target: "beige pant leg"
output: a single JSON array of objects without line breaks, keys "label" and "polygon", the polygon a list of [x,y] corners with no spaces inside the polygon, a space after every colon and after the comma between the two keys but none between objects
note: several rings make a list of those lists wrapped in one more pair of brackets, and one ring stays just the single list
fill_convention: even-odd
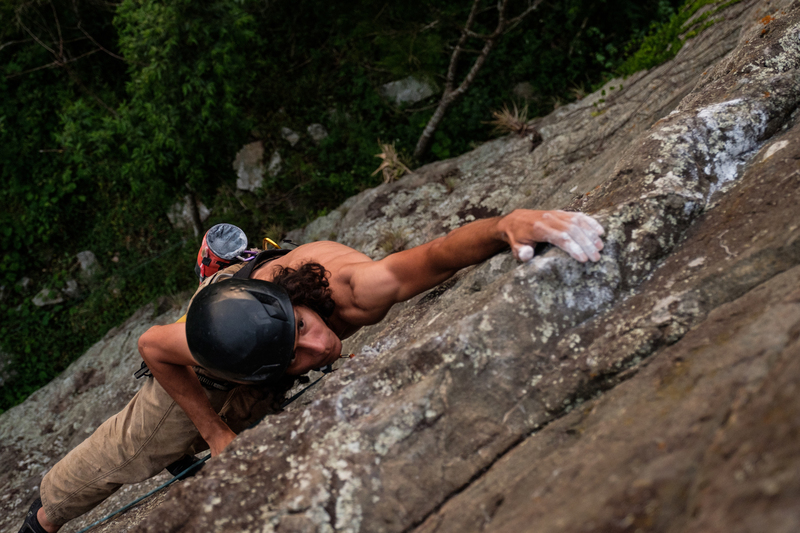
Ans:
[{"label": "beige pant leg", "polygon": [[[41,496],[45,512],[49,520],[56,524],[62,524],[90,510],[116,491],[122,484],[139,482],[152,477],[181,456],[202,441],[196,427],[154,378],[148,378],[144,386],[121,412],[104,422],[89,438],[74,449],[50,470],[41,483]],[[222,391],[206,391],[215,410],[221,409],[230,393]]]}]

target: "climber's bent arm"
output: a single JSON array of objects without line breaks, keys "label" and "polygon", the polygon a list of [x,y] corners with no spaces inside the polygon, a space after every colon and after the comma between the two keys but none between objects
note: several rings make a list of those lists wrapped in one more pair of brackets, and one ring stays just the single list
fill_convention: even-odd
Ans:
[{"label": "climber's bent arm", "polygon": [[392,305],[410,298],[446,280],[461,268],[481,262],[510,245],[517,259],[526,260],[532,258],[532,247],[539,242],[549,242],[561,248],[580,262],[599,260],[603,244],[600,237],[605,231],[595,220],[581,213],[554,211],[517,210],[505,216],[479,220],[453,230],[447,235],[411,249],[396,253],[376,262],[363,262],[350,265],[350,272],[343,272],[349,281],[353,298],[353,307],[362,313],[363,323],[372,323],[381,319]]},{"label": "climber's bent arm", "polygon": [[213,457],[217,455],[235,438],[235,434],[220,418],[212,407],[191,366],[198,364],[192,356],[187,343],[184,323],[176,323],[163,326],[155,326],[151,328],[140,337],[138,343],[139,352],[155,378],[164,389],[178,404],[197,428],[204,440],[208,443]]}]

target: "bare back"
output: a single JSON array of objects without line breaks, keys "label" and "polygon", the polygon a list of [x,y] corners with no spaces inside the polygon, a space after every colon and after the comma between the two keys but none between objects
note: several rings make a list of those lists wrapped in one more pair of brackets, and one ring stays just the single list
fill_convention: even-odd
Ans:
[{"label": "bare back", "polygon": [[[330,274],[329,282],[333,299],[336,304],[335,310],[329,321],[334,330],[340,338],[349,337],[362,326],[377,322],[388,312],[389,304],[381,314],[379,309],[365,314],[355,303],[352,281],[353,270],[360,265],[374,264],[373,260],[366,255],[348,246],[333,241],[320,241],[303,245],[257,269],[252,275],[253,279],[272,280],[278,267],[298,269],[301,265],[312,262],[321,264]],[[376,319],[377,314],[381,315]]]}]

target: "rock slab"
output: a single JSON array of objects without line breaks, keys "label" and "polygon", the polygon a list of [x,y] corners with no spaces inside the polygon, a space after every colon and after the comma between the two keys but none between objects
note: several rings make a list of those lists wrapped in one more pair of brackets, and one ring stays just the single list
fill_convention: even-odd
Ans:
[{"label": "rock slab", "polygon": [[[198,475],[97,531],[431,532],[460,531],[796,531],[800,522],[800,452],[796,445],[800,422],[796,385],[800,380],[800,211],[800,2],[744,0],[719,11],[716,22],[687,43],[675,59],[648,72],[609,82],[604,89],[536,121],[544,141],[532,151],[528,140],[512,137],[495,140],[461,157],[428,165],[393,183],[360,193],[335,211],[292,235],[297,240],[332,237],[377,258],[432,239],[465,222],[522,207],[581,209],[596,216],[606,226],[606,245],[601,262],[581,266],[560,251],[543,247],[529,263],[517,264],[507,252],[465,271],[438,288],[394,308],[384,321],[353,336],[345,348],[358,354],[300,400],[242,435]],[[8,515],[20,516],[34,495],[35,477],[80,436],[81,418],[69,418],[68,444],[26,441],[39,427],[24,416],[59,420],[38,397],[0,418],[1,442],[18,443],[2,451],[3,465],[29,461],[37,471],[0,473],[14,500],[2,499]],[[77,377],[106,352],[100,344],[71,371]],[[86,391],[102,390],[89,378]]]}]

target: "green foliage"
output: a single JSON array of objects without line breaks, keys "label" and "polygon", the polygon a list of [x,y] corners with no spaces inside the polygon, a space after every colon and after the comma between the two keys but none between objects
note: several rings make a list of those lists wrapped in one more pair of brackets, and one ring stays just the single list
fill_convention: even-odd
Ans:
[{"label": "green foliage", "polygon": [[140,0],[125,0],[118,8],[114,23],[118,29],[120,50],[130,63],[127,87],[128,100],[120,110],[118,133],[124,138],[122,148],[131,155],[121,166],[121,175],[129,180],[132,194],[149,196],[155,183],[176,191],[187,183],[192,190],[212,193],[215,189],[213,175],[229,170],[232,156],[246,138],[248,127],[241,110],[241,102],[245,100],[254,82],[254,72],[248,68],[249,48],[266,46],[257,37],[254,18],[243,10],[243,2],[211,2]]},{"label": "green foliage", "polygon": [[[62,370],[87,347],[143,303],[193,288],[192,265],[198,239],[168,222],[169,207],[188,194],[213,209],[206,226],[224,220],[241,226],[256,241],[267,228],[294,228],[382,179],[371,174],[378,165],[378,140],[395,145],[405,162],[434,109],[438,95],[413,105],[396,105],[381,94],[380,85],[412,75],[442,87],[452,51],[472,3],[432,0],[386,3],[363,0],[341,3],[318,0],[261,2],[254,0],[125,0],[117,4],[80,0],[0,0],[0,18],[0,285],[5,287],[0,305],[0,350],[11,355],[16,379],[0,389],[0,411],[14,404]],[[428,158],[415,164],[455,156],[490,138],[490,112],[517,98],[512,88],[525,81],[532,90],[525,103],[532,115],[543,114],[611,74],[623,61],[631,42],[642,43],[653,21],[667,21],[680,0],[568,0],[543,5],[498,43],[468,93],[452,107],[436,133]],[[264,144],[266,163],[278,151],[283,169],[252,194],[236,191],[232,161],[243,144],[258,139]],[[97,280],[80,282],[83,297],[40,309],[30,300],[43,286],[58,289],[77,276],[76,252],[94,250],[104,271]],[[473,28],[480,33],[491,33],[496,23],[495,3],[486,0]],[[321,123],[330,135],[316,145],[305,131],[312,123]],[[291,147],[280,133],[283,127],[300,133],[301,141]],[[476,53],[468,50],[458,68],[459,79],[466,74]],[[526,5],[518,0],[511,5],[511,17]],[[482,41],[469,39],[467,49],[480,49]]]},{"label": "green foliage", "polygon": [[[641,42],[638,48],[617,70],[621,75],[629,75],[640,70],[645,70],[661,64],[674,57],[682,47],[686,40],[692,38],[717,21],[713,16],[722,10],[740,1],[736,0],[721,1],[717,0],[688,0],[678,12],[672,16],[668,22],[660,25],[654,23],[650,32]],[[705,6],[711,6],[698,16],[694,16]]]},{"label": "green foliage", "polygon": [[[0,130],[0,180],[0,201],[4,208],[0,213],[0,243],[3,253],[0,262],[0,284],[12,288],[27,269],[47,263],[55,257],[57,250],[91,227],[92,210],[88,206],[93,195],[93,185],[85,175],[64,164],[67,157],[58,137],[61,126],[60,112],[72,102],[90,93],[95,97],[109,85],[105,82],[89,90],[88,80],[104,75],[112,80],[119,71],[104,53],[96,55],[93,63],[74,61],[95,49],[77,28],[78,23],[93,32],[98,41],[106,41],[108,25],[102,22],[110,13],[96,10],[87,14],[79,4],[54,2],[53,6],[59,14],[58,28],[53,28],[56,19],[50,5],[41,5],[36,2],[3,3],[0,60],[0,114],[4,126]],[[64,68],[54,68],[55,61],[63,62]],[[33,37],[43,42],[47,47],[38,44]],[[61,42],[56,38],[60,27]]]},{"label": "green foliage", "polygon": [[[1,391],[0,409],[6,408],[56,375],[79,353],[138,306],[159,295],[191,287],[191,253],[154,262],[149,259],[186,240],[166,219],[167,208],[185,192],[213,195],[224,177],[232,181],[230,162],[241,143],[247,139],[248,124],[240,108],[255,82],[247,70],[247,51],[260,43],[254,32],[253,18],[236,1],[197,5],[190,2],[125,2],[115,11],[100,9],[96,3],[18,3],[0,31],[4,42],[0,80],[0,153],[3,184],[0,197],[5,209],[0,214],[0,284],[7,288],[0,309],[4,316],[0,348],[15,357],[11,369],[19,376]],[[32,278],[31,287],[47,286],[57,289],[76,274],[75,252],[94,249],[105,269],[105,279],[83,288],[89,296],[51,308],[37,308],[30,302],[35,291],[20,284],[23,277]],[[149,265],[138,272],[131,268],[143,263]],[[179,249],[193,249],[193,239]]]},{"label": "green foliage", "polygon": [[[175,264],[191,265],[196,249],[195,241],[182,242],[178,241],[168,248],[168,253],[154,259],[141,261],[137,264],[126,264],[104,279],[100,280],[87,289],[88,295],[77,304],[61,304],[46,308],[36,308],[28,298],[16,308],[4,308],[4,320],[0,328],[0,336],[3,340],[5,349],[12,348],[14,356],[11,367],[15,375],[12,383],[0,388],[0,412],[22,401],[31,393],[55,377],[79,354],[83,352],[111,328],[117,326],[130,316],[131,311],[163,295],[183,295],[175,299],[181,303],[187,298],[186,289],[192,287],[195,279],[191,268],[175,269]],[[63,270],[50,277],[52,286],[59,289],[69,273]]]}]

